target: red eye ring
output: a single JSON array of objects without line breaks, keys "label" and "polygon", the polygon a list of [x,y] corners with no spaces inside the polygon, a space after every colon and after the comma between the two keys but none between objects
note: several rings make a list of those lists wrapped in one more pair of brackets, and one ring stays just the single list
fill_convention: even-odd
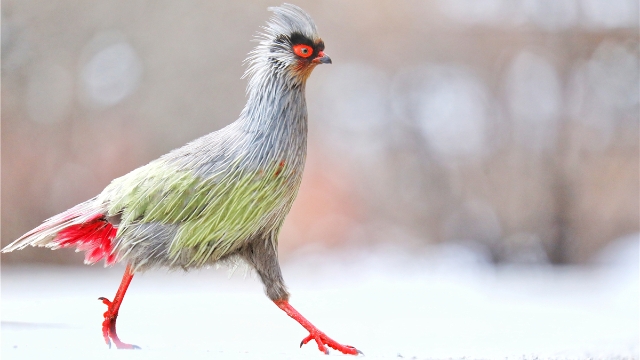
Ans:
[{"label": "red eye ring", "polygon": [[304,44],[297,44],[293,46],[293,51],[296,55],[301,57],[306,58],[310,57],[313,53],[313,51],[312,47]]}]

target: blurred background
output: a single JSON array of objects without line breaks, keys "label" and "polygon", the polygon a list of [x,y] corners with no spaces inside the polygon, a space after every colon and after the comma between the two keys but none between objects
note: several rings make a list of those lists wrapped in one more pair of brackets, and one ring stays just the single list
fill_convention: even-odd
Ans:
[{"label": "blurred background", "polygon": [[[334,64],[317,68],[307,85],[310,120],[308,162],[300,192],[281,234],[280,249],[283,259],[302,248],[370,247],[390,243],[416,252],[431,244],[454,243],[473,250],[494,263],[590,263],[598,251],[616,239],[639,231],[639,53],[638,2],[634,0],[530,0],[362,1],[298,1],[314,17]],[[8,0],[2,2],[2,246],[7,244],[47,218],[99,193],[110,181],[195,138],[234,122],[245,102],[242,60],[254,45],[250,40],[269,17],[267,1],[239,2],[200,0],[162,2],[115,0],[107,2]],[[67,251],[26,250],[3,256],[3,263],[32,262],[78,263],[83,255]]]},{"label": "blurred background", "polygon": [[[309,153],[301,190],[281,233],[279,248],[285,278],[301,311],[333,337],[357,346],[371,358],[504,358],[505,354],[551,353],[553,358],[598,358],[639,358],[639,130],[639,9],[638,0],[435,0],[425,1],[294,1],[314,17],[334,64],[319,66],[308,81]],[[47,218],[98,194],[110,181],[191,140],[235,121],[245,103],[244,59],[255,44],[250,41],[270,15],[265,9],[276,2],[211,0],[151,1],[3,0],[2,5],[1,71],[2,81],[2,243],[3,247]],[[226,279],[211,269],[186,276],[153,270],[135,279],[119,320],[119,334],[148,350],[151,358],[186,349],[250,355],[226,358],[300,359],[301,354],[317,355],[313,344],[299,351],[296,340],[304,336],[302,329],[265,300],[256,277]],[[104,308],[95,298],[114,292],[123,268],[80,267],[84,256],[69,249],[54,251],[30,248],[2,255],[2,358],[41,358],[44,353],[29,354],[29,349],[68,349],[60,358],[86,358],[87,346],[96,357],[104,347],[97,326]],[[207,331],[175,331],[185,327]]]}]

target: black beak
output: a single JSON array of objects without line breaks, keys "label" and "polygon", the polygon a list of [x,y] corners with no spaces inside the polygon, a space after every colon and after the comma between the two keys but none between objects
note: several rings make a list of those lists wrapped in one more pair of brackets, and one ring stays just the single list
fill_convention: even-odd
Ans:
[{"label": "black beak", "polygon": [[323,56],[315,58],[313,61],[314,63],[321,64],[332,64],[332,60],[331,59],[328,55],[324,54],[322,54]]}]

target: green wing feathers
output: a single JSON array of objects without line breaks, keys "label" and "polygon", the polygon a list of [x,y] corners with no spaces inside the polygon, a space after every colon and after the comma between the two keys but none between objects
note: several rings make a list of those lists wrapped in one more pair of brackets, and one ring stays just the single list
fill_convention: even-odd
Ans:
[{"label": "green wing feathers", "polygon": [[113,181],[103,193],[107,198],[109,216],[120,215],[118,237],[126,232],[130,225],[140,223],[178,224],[178,232],[169,247],[170,255],[176,259],[181,250],[188,248],[193,256],[189,265],[201,265],[211,259],[218,259],[231,252],[258,233],[270,233],[275,241],[285,215],[289,210],[296,195],[300,177],[289,169],[283,160],[255,170],[242,169],[238,164],[230,164],[228,169],[217,176],[198,176],[194,171],[175,169],[163,162],[153,162]]}]

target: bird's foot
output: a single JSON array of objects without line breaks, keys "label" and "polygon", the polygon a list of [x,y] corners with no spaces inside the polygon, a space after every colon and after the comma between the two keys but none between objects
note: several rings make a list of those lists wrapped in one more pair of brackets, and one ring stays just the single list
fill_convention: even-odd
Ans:
[{"label": "bird's foot", "polygon": [[345,354],[353,355],[364,354],[353,346],[343,345],[330,338],[324,333],[317,328],[306,319],[296,310],[289,304],[288,300],[284,299],[282,300],[275,300],[274,303],[288,315],[302,325],[310,334],[302,340],[300,344],[300,347],[313,339],[316,343],[319,350],[326,354],[330,354],[326,346],[339,351]]},{"label": "bird's foot", "polygon": [[300,342],[300,347],[312,340],[316,342],[318,349],[328,355],[329,351],[324,345],[339,351],[345,354],[353,355],[364,354],[354,347],[347,345],[343,345],[337,342],[330,338],[325,334],[321,331],[315,329],[310,332],[311,333]]},{"label": "bird's foot", "polygon": [[115,344],[117,349],[141,349],[138,346],[122,342],[118,337],[116,331],[116,320],[117,320],[119,304],[112,302],[106,298],[100,296],[99,300],[101,300],[104,304],[108,306],[108,310],[104,314],[104,320],[102,324],[102,330],[103,336],[107,345],[111,348],[111,340]]}]

